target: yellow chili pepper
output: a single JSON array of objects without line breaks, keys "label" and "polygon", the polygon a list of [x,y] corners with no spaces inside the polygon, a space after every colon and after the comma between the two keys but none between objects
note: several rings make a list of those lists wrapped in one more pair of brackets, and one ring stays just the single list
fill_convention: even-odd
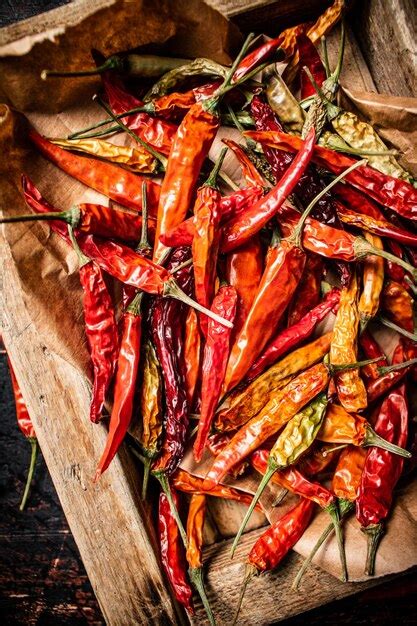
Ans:
[{"label": "yellow chili pepper", "polygon": [[297,100],[293,95],[279,74],[275,72],[268,81],[266,92],[267,99],[269,104],[278,117],[280,121],[288,132],[299,135],[301,132],[304,124],[305,116],[304,112]]}]

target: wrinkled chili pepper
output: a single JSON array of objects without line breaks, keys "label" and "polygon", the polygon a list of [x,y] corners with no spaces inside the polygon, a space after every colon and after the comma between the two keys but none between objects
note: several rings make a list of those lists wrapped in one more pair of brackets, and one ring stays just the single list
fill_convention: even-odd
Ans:
[{"label": "wrinkled chili pepper", "polygon": [[[231,330],[209,320],[202,362],[201,408],[197,434],[193,447],[195,461],[200,462],[205,447],[220,394],[229,355]],[[213,301],[212,308],[226,319],[233,321],[236,313],[237,293],[234,287],[226,285],[220,287]]]},{"label": "wrinkled chili pepper", "polygon": [[295,325],[307,314],[313,310],[319,303],[320,297],[321,282],[323,270],[323,259],[317,255],[310,255],[307,255],[306,262],[300,283],[294,298],[290,305],[288,313],[287,322],[288,327]]},{"label": "wrinkled chili pepper", "polygon": [[[87,157],[83,157],[64,150],[58,146],[53,144],[30,128],[28,136],[44,157],[51,161],[66,173],[125,207],[138,211],[142,210],[142,187],[140,183],[142,178],[115,165]],[[147,183],[147,197],[150,215],[155,217],[160,190],[160,186],[155,182],[149,179],[145,179]]]},{"label": "wrinkled chili pepper", "polygon": [[366,330],[360,334],[358,339],[359,345],[363,351],[367,359],[379,358],[381,360],[363,367],[361,372],[364,377],[369,380],[376,380],[380,375],[377,368],[387,365],[387,360],[385,355],[377,342],[371,334],[371,333]]},{"label": "wrinkled chili pepper", "polygon": [[305,114],[298,101],[294,96],[281,76],[278,72],[273,72],[267,83],[265,92],[268,103],[284,127],[286,131],[296,134],[300,134],[304,124]]},{"label": "wrinkled chili pepper", "polygon": [[368,452],[362,448],[353,446],[349,446],[342,451],[332,478],[332,491],[338,498],[350,501],[355,501],[358,496],[362,474],[365,464],[365,460]]},{"label": "wrinkled chili pepper", "polygon": [[381,300],[381,306],[393,322],[408,332],[414,332],[414,328],[413,299],[403,286],[393,281],[387,281],[383,288]]},{"label": "wrinkled chili pepper", "polygon": [[334,288],[327,293],[323,301],[306,314],[295,324],[281,331],[267,346],[265,350],[258,358],[249,370],[246,379],[251,381],[261,374],[265,369],[277,361],[277,359],[297,346],[309,337],[310,337],[319,322],[323,320],[329,313],[337,308],[340,297],[340,289]]},{"label": "wrinkled chili pepper", "polygon": [[248,187],[265,187],[265,182],[263,177],[249,157],[243,146],[230,139],[225,139],[221,140],[226,146],[232,150],[240,164],[242,171],[242,175]]},{"label": "wrinkled chili pepper", "polygon": [[[359,323],[358,300],[358,282],[354,272],[349,286],[342,289],[339,303],[339,307],[336,317],[330,351],[330,364],[335,365],[343,365],[355,362],[357,358],[357,336]],[[349,411],[356,411],[366,408],[367,402],[366,389],[357,369],[350,369],[336,373],[335,380],[339,399],[343,407]]]},{"label": "wrinkled chili pepper", "polygon": [[191,409],[193,406],[193,401],[195,397],[197,384],[200,374],[202,342],[200,332],[197,315],[195,310],[190,308],[188,312],[185,327],[184,350],[185,379],[187,398],[187,404]]},{"label": "wrinkled chili pepper", "polygon": [[118,450],[126,434],[132,417],[134,396],[136,388],[136,383],[140,358],[142,327],[141,307],[142,293],[138,293],[123,315],[122,329],[114,390],[114,401],[110,419],[108,436],[105,448],[99,462],[95,477],[95,482],[108,467]]},{"label": "wrinkled chili pepper", "polygon": [[[358,304],[358,308],[361,331],[366,328],[368,323],[377,313],[379,309],[381,292],[383,287],[384,277],[384,260],[380,257],[370,255],[363,261],[362,292]],[[383,245],[381,240],[378,236],[368,233],[364,233],[364,238],[374,246],[383,249]]]},{"label": "wrinkled chili pepper", "polygon": [[236,623],[246,589],[249,582],[253,577],[259,574],[273,569],[278,566],[283,559],[302,536],[309,524],[314,510],[314,503],[305,499],[301,499],[300,502],[268,528],[257,540],[250,551],[247,561],[244,578],[235,615],[234,623]]},{"label": "wrinkled chili pepper", "polygon": [[310,367],[323,359],[329,350],[331,339],[331,332],[290,353],[260,376],[251,382],[249,386],[243,389],[237,389],[227,396],[216,415],[215,428],[221,431],[235,430],[244,424],[261,411],[272,394],[284,389],[294,375]]},{"label": "wrinkled chili pepper", "polygon": [[[182,65],[167,72],[156,82],[152,86],[143,99],[147,102],[165,95],[170,91],[178,88],[181,82],[194,76],[211,76],[209,77],[217,76],[224,79],[228,74],[229,68],[210,59],[202,57],[187,61]],[[222,84],[221,82],[216,86],[218,87]]]},{"label": "wrinkled chili pepper", "polygon": [[106,394],[109,388],[116,370],[119,351],[119,346],[117,326],[112,302],[99,265],[82,253],[73,234],[72,227],[68,226],[70,237],[78,257],[79,265],[79,275],[84,294],[83,305],[85,325],[85,330],[94,372],[92,397],[90,408],[90,420],[95,423],[100,421]]},{"label": "wrinkled chili pepper", "polygon": [[[216,456],[229,444],[231,437],[228,433],[222,433],[214,431],[209,436],[207,440],[207,448],[212,455]],[[239,464],[230,472],[230,476],[236,479],[245,473],[249,466],[248,461],[244,461]]]},{"label": "wrinkled chili pepper", "polygon": [[250,420],[234,435],[229,444],[215,459],[211,468],[206,476],[207,488],[220,482],[231,469],[273,435],[317,395],[325,389],[329,381],[329,373],[325,365],[321,363],[308,369],[289,382],[284,391],[272,397],[259,413]]},{"label": "wrinkled chili pepper", "polygon": [[[315,80],[316,84],[320,87],[326,79],[326,71],[319,54],[311,39],[306,35],[302,33],[297,36],[297,47],[299,55],[299,64],[301,68],[308,67]],[[300,99],[303,100],[311,96],[315,96],[316,92],[314,87],[308,78],[305,72],[302,71],[300,76],[301,88]]]},{"label": "wrinkled chili pepper", "polygon": [[[246,505],[250,504],[252,497],[247,493],[238,489],[222,484],[215,486],[212,490],[208,491],[204,488],[204,479],[191,474],[182,469],[178,468],[172,476],[171,481],[176,490],[190,494],[202,494],[208,496],[226,499],[236,501]],[[260,506],[258,510],[262,510]]]},{"label": "wrinkled chili pepper", "polygon": [[[170,504],[165,494],[161,491],[159,499],[158,526],[162,565],[175,596],[178,602],[193,616],[194,610],[192,600],[192,591],[187,579],[184,549],[181,539],[176,520],[172,514]],[[179,499],[177,493],[171,486],[171,491],[175,504],[178,509]]]},{"label": "wrinkled chili pepper", "polygon": [[[356,504],[356,516],[363,530],[368,537],[368,550],[365,573],[369,575],[374,575],[376,553],[381,537],[384,531],[384,521],[388,515],[391,508],[393,497],[393,491],[403,469],[403,459],[387,451],[375,447],[370,450],[367,455],[358,497]],[[400,446],[405,446],[407,442],[408,428],[408,410],[405,385],[403,384],[390,392],[384,401],[379,412],[375,427],[378,436],[384,437],[393,444]],[[403,357],[401,347],[394,356],[394,361]]]},{"label": "wrinkled chili pepper", "polygon": [[31,447],[31,457],[25,486],[19,510],[23,511],[26,505],[33,479],[38,452],[38,445],[35,431],[18,383],[9,357],[7,357],[8,365],[12,384],[12,388],[14,397],[17,423],[20,430],[30,443]]}]

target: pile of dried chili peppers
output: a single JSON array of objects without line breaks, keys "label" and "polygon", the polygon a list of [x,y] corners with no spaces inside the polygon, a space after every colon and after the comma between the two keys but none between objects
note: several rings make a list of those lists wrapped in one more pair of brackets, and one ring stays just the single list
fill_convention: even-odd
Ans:
[{"label": "pile of dried chili peppers", "polygon": [[[407,457],[409,380],[417,374],[417,337],[414,324],[414,301],[417,290],[417,190],[411,177],[372,126],[337,104],[344,45],[343,24],[337,67],[330,69],[324,37],[343,14],[343,2],[338,0],[313,24],[302,24],[259,46],[250,35],[230,69],[204,59],[184,60],[130,55],[108,59],[96,71],[102,75],[102,94],[96,99],[108,116],[101,122],[63,138],[48,140],[32,128],[28,138],[42,155],[68,174],[117,203],[111,207],[82,203],[70,208],[51,206],[26,175],[22,179],[24,198],[34,213],[1,221],[49,220],[52,229],[72,244],[77,254],[84,302],[85,331],[93,369],[91,421],[109,420],[107,444],[98,462],[96,481],[108,467],[135,421],[130,441],[144,468],[143,496],[160,485],[159,528],[162,563],[176,599],[192,614],[193,587],[199,592],[211,623],[215,623],[205,591],[202,560],[203,530],[210,497],[230,499],[250,506],[234,544],[234,548],[267,482],[271,481],[299,500],[259,537],[248,556],[245,588],[250,576],[275,568],[309,526],[318,506],[329,514],[332,522],[315,549],[335,530],[340,552],[342,579],[348,579],[341,521],[352,509],[368,540],[366,572],[373,575],[378,544],[389,524],[395,489]],[[246,472],[259,473],[259,490],[254,498],[222,481]],[[209,155],[221,125],[235,126],[236,135],[212,164]],[[229,180],[223,165],[226,149],[235,155],[242,172],[240,184]],[[383,326],[397,344],[391,366],[378,340]],[[121,308],[111,298],[106,274],[122,284]],[[193,448],[196,476],[180,467],[186,450]],[[153,88],[144,93],[139,76],[159,77]],[[128,148],[112,144],[112,136],[124,132],[129,135]],[[323,60],[315,45],[323,39]],[[285,61],[283,74],[278,72],[277,60]],[[135,95],[122,82],[128,76]]]}]

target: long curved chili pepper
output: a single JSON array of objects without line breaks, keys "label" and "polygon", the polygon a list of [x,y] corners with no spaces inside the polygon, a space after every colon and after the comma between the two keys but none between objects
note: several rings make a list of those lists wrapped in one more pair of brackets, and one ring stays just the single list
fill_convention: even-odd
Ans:
[{"label": "long curved chili pepper", "polygon": [[380,359],[376,362],[363,367],[361,371],[362,375],[368,380],[374,380],[380,377],[378,368],[387,365],[387,360],[386,356],[379,345],[370,332],[366,330],[359,335],[358,342],[367,359],[373,359],[378,358]]},{"label": "long curved chili pepper", "polygon": [[384,439],[374,431],[366,419],[358,414],[349,413],[342,407],[331,403],[328,408],[324,421],[317,437],[321,441],[332,443],[351,444],[362,447],[374,446],[389,451],[393,454],[406,458],[410,458],[410,453],[401,447],[395,445]]},{"label": "long curved chili pepper", "polygon": [[[316,84],[320,87],[326,79],[326,71],[319,54],[311,39],[306,34],[302,33],[297,36],[297,47],[299,55],[299,64],[301,68],[308,67],[315,80]],[[303,100],[316,95],[315,89],[305,72],[302,71],[300,76],[301,88],[300,99]]]},{"label": "long curved chili pepper", "polygon": [[[30,129],[28,136],[43,156],[52,162],[69,175],[124,206],[140,212],[142,208],[142,187],[140,183],[143,178],[136,175],[115,165],[87,157],[83,157],[64,150],[58,146],[53,144],[37,133],[34,129]],[[150,215],[155,217],[160,190],[160,186],[150,179],[145,178],[147,185],[147,197]]]},{"label": "long curved chili pepper", "polygon": [[105,447],[99,462],[94,480],[97,481],[110,464],[121,444],[125,436],[132,418],[134,397],[136,386],[140,356],[142,329],[141,303],[142,299],[142,293],[138,293],[123,315],[122,329],[114,390],[114,401],[110,419],[108,436]]},{"label": "long curved chili pepper", "polygon": [[285,389],[275,397],[273,396],[260,412],[250,420],[234,435],[229,444],[215,459],[205,479],[208,488],[213,485],[218,484],[231,469],[273,435],[317,395],[325,389],[329,381],[329,370],[321,363],[308,369],[289,382]]},{"label": "long curved chili pepper", "polygon": [[352,502],[356,500],[358,496],[363,471],[367,454],[366,450],[362,448],[350,445],[342,451],[332,478],[332,492],[340,499],[348,500]]},{"label": "long curved chili pepper", "polygon": [[386,312],[388,317],[396,324],[408,332],[413,333],[414,329],[413,299],[404,287],[400,284],[393,281],[387,281],[383,289],[381,299],[381,308]]},{"label": "long curved chili pepper", "polygon": [[332,311],[337,309],[340,297],[340,290],[337,288],[332,288],[326,295],[323,301],[307,313],[295,324],[281,331],[267,346],[265,350],[258,358],[251,367],[247,375],[246,379],[250,382],[256,378],[266,369],[291,349],[295,348],[301,343],[311,336],[317,325],[321,321]]},{"label": "long curved chili pepper", "polygon": [[[359,290],[356,274],[353,273],[349,286],[342,289],[339,303],[339,307],[336,317],[330,351],[330,364],[335,365],[342,365],[355,362],[357,358],[357,336],[359,324],[358,298]],[[347,411],[356,411],[366,408],[367,402],[366,389],[357,369],[350,369],[336,373],[335,381],[340,402]]]},{"label": "long curved chili pepper", "polygon": [[293,300],[290,305],[288,312],[287,325],[290,327],[298,323],[303,317],[314,309],[318,305],[320,298],[321,280],[324,267],[323,260],[319,255],[307,255],[303,274],[297,291]]},{"label": "long curved chili pepper", "polygon": [[272,395],[285,388],[295,375],[322,360],[329,350],[332,333],[328,333],[289,354],[257,378],[251,382],[248,387],[231,392],[222,404],[216,416],[215,426],[217,430],[224,432],[236,429],[243,425],[262,410]]},{"label": "long curved chili pepper", "polygon": [[337,202],[337,209],[338,215],[342,222],[350,226],[353,226],[382,237],[393,239],[402,243],[413,247],[417,247],[417,235],[396,226],[387,221],[383,217],[377,219],[365,214],[359,214]]},{"label": "long curved chili pepper", "polygon": [[259,287],[263,269],[263,260],[261,243],[259,237],[255,236],[246,244],[229,254],[226,259],[226,278],[228,283],[236,289],[238,297],[237,311],[233,331],[233,341],[240,332],[244,324],[252,305]]},{"label": "long curved chili pepper", "polygon": [[300,151],[282,177],[269,193],[245,212],[243,216],[238,216],[229,221],[225,226],[223,230],[221,248],[222,252],[228,252],[246,242],[264,226],[277,212],[279,208],[291,193],[310,161],[313,153],[315,138],[314,130],[313,129],[304,145],[304,149]]},{"label": "long curved chili pepper", "polygon": [[190,308],[188,312],[185,327],[184,350],[185,381],[188,407],[192,408],[196,392],[196,388],[200,375],[201,362],[202,342],[197,314],[195,310]]},{"label": "long curved chili pepper", "polygon": [[96,263],[82,253],[73,234],[72,227],[68,226],[69,234],[79,261],[79,275],[84,294],[83,305],[86,336],[94,372],[92,396],[90,408],[90,420],[95,423],[101,419],[101,414],[104,407],[105,397],[111,383],[116,370],[119,351],[119,344],[116,320],[112,302],[100,268]]},{"label": "long curved chili pepper", "polygon": [[162,380],[160,367],[153,344],[149,340],[145,343],[142,357],[143,361],[141,386],[140,387],[140,407],[141,429],[139,441],[143,458],[144,471],[142,493],[142,499],[145,500],[146,496],[149,472],[152,463],[158,453],[163,427],[162,386]]},{"label": "long curved chili pepper", "polygon": [[18,383],[9,357],[7,355],[7,360],[11,379],[16,411],[16,418],[19,429],[29,442],[31,446],[31,457],[25,486],[21,502],[18,510],[23,511],[26,505],[34,475],[38,451],[38,445],[35,431]]},{"label": "long curved chili pepper", "polygon": [[257,539],[250,552],[247,561],[244,577],[233,624],[235,624],[237,620],[248,583],[255,576],[259,574],[273,569],[278,566],[283,559],[302,536],[309,524],[314,510],[314,503],[305,499],[301,499],[299,503],[273,524]]},{"label": "long curved chili pepper", "polygon": [[319,431],[324,418],[327,406],[327,399],[325,394],[320,394],[317,398],[290,419],[278,437],[269,454],[267,470],[261,481],[234,540],[231,551],[232,557],[256,504],[266,486],[275,472],[297,463],[298,459],[308,450],[313,443]]},{"label": "long curved chili pepper", "polygon": [[[379,309],[380,301],[380,296],[383,288],[384,278],[384,261],[381,257],[369,255],[363,262],[362,291],[358,303],[358,309],[361,332],[365,329],[370,320],[374,318]],[[383,245],[381,240],[378,236],[365,232],[364,235],[365,239],[377,248],[383,249]]]},{"label": "long curved chili pepper", "polygon": [[230,139],[225,138],[222,141],[227,147],[231,149],[239,162],[242,170],[242,174],[248,187],[265,187],[265,182],[263,177],[248,156],[243,146]]},{"label": "long curved chili pepper", "polygon": [[[376,448],[372,448],[367,455],[358,497],[356,504],[356,516],[363,530],[368,537],[368,550],[365,573],[369,575],[374,575],[376,552],[382,535],[384,531],[383,525],[392,505],[393,491],[403,469],[403,460],[390,452]],[[408,432],[408,410],[404,384],[403,384],[390,392],[382,405],[375,425],[375,429],[379,436],[383,436],[392,443],[401,446],[406,445]]]},{"label": "long curved chili pepper", "polygon": [[292,133],[299,135],[301,133],[305,119],[305,113],[304,111],[281,75],[277,72],[273,72],[269,78],[266,86],[265,93],[268,103],[279,119],[286,131]]},{"label": "long curved chili pepper", "polygon": [[[200,462],[207,440],[220,394],[229,355],[231,330],[209,319],[204,349],[202,364],[201,402],[200,417],[197,434],[193,447],[195,461]],[[225,285],[220,287],[213,301],[212,308],[226,319],[233,321],[236,315],[237,297],[236,289],[231,286]]]},{"label": "long curved chili pepper", "polygon": [[[391,209],[403,217],[413,220],[417,219],[417,191],[407,182],[382,173],[370,167],[362,165],[360,169],[354,171],[346,178],[346,182],[367,194],[374,200]],[[276,147],[294,152],[300,151],[304,141],[295,136],[282,133],[278,131],[270,132],[245,131],[245,135],[262,144],[266,143],[271,147]],[[337,175],[354,163],[354,159],[320,146],[315,145],[312,158],[313,162]]]},{"label": "long curved chili pepper", "polygon": [[[212,455],[216,456],[229,444],[231,439],[231,435],[224,433],[214,431],[210,435],[207,440],[207,448]],[[245,473],[249,466],[249,461],[244,461],[239,464],[230,472],[230,476],[236,479]]]},{"label": "long curved chili pepper", "polygon": [[[249,494],[245,492],[227,485],[219,484],[209,491],[204,488],[204,479],[193,475],[180,468],[178,468],[172,476],[171,481],[176,490],[190,494],[199,494],[236,501],[246,505],[250,504],[252,498]],[[262,509],[260,506],[259,508],[260,512]]]},{"label": "long curved chili pepper", "polygon": [[[193,616],[194,610],[192,600],[192,591],[187,579],[185,557],[184,549],[176,521],[172,514],[170,504],[165,494],[161,492],[159,498],[158,524],[159,538],[162,565],[175,596],[178,602]],[[179,499],[176,491],[171,488],[172,497],[177,508],[179,503]]]}]

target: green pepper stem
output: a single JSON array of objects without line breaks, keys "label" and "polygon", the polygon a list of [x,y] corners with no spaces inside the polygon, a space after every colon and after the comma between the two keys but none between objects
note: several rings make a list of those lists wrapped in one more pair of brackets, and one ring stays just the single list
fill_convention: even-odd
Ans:
[{"label": "green pepper stem", "polygon": [[163,296],[166,297],[172,297],[190,306],[222,325],[229,328],[233,328],[233,323],[223,318],[200,304],[185,294],[175,281],[172,278],[165,282]]},{"label": "green pepper stem", "polygon": [[369,365],[377,362],[381,360],[380,356],[375,358],[359,361],[352,363],[346,364],[334,365],[329,363],[325,363],[325,365],[329,371],[332,376],[337,372],[355,369]]},{"label": "green pepper stem", "polygon": [[209,622],[212,626],[215,626],[216,622],[208,599],[206,593],[204,585],[203,576],[203,571],[201,567],[195,568],[190,567],[188,571],[190,579],[193,585],[197,591],[200,597],[208,618]]},{"label": "green pepper stem", "polygon": [[[295,590],[298,589],[301,580],[311,563],[315,555],[326,540],[334,531],[334,525],[332,521],[323,532],[316,543],[309,555],[304,561],[293,582],[291,588]],[[340,519],[342,519],[354,508],[354,503],[344,499],[339,500],[340,514]]]},{"label": "green pepper stem", "polygon": [[238,190],[239,186],[224,172],[220,171],[218,175],[220,179],[234,191]]},{"label": "green pepper stem", "polygon": [[322,451],[322,455],[324,458],[336,451],[342,449],[346,448],[349,444],[341,444],[334,447],[326,449]]},{"label": "green pepper stem", "polygon": [[147,183],[145,179],[142,183],[142,216],[141,235],[139,243],[136,249],[137,252],[144,254],[152,250],[148,237],[148,213],[147,190]]},{"label": "green pepper stem", "polygon": [[362,446],[365,447],[373,446],[381,448],[404,458],[411,458],[412,454],[403,448],[387,441],[376,433],[369,424],[366,424],[365,437]]},{"label": "green pepper stem", "polygon": [[252,578],[258,575],[258,569],[253,565],[247,562],[245,569],[245,573],[240,592],[237,606],[232,624],[234,626],[237,622],[240,612],[243,600],[248,584]]},{"label": "green pepper stem", "polygon": [[0,218],[0,223],[9,223],[33,221],[56,220],[63,221],[75,228],[79,225],[81,213],[79,207],[74,207],[67,211],[57,212],[50,212],[39,214],[35,214],[17,215]]},{"label": "green pepper stem", "polygon": [[325,36],[324,35],[321,39],[321,43],[323,59],[323,63],[325,70],[326,74],[326,78],[329,78],[331,72],[330,71],[330,67],[328,53],[327,40]]},{"label": "green pepper stem", "polygon": [[67,137],[69,140],[78,138],[88,132],[109,124],[115,120],[113,119],[121,119],[129,116],[136,113],[144,112],[148,113],[152,113],[154,109],[154,105],[152,103],[148,103],[142,106],[133,108],[127,111],[104,120],[80,130],[71,134]]},{"label": "green pepper stem", "polygon": [[382,376],[392,372],[404,369],[409,367],[415,364],[417,364],[417,358],[414,358],[397,364],[386,366],[381,366],[377,368],[377,370],[380,376]]},{"label": "green pepper stem", "polygon": [[301,248],[302,246],[302,235],[305,222],[314,207],[317,203],[325,194],[350,173],[359,167],[364,165],[368,162],[365,159],[360,161],[356,162],[337,177],[318,194],[310,203],[300,218],[294,230],[292,235],[289,239],[294,241],[295,245]]},{"label": "green pepper stem", "polygon": [[23,511],[26,505],[30,490],[31,484],[33,479],[38,451],[38,444],[36,438],[30,437],[29,440],[31,447],[31,458],[24,491],[21,502],[19,508],[20,511]]},{"label": "green pepper stem", "polygon": [[75,77],[79,77],[92,76],[99,75],[108,71],[119,70],[123,68],[123,63],[120,57],[115,56],[111,56],[101,65],[95,68],[88,70],[75,71],[71,72],[67,72],[48,70],[44,69],[41,73],[41,79],[46,80],[51,77],[70,78]]},{"label": "green pepper stem", "polygon": [[[370,255],[379,256],[402,267],[413,276],[413,280],[417,281],[417,269],[402,259],[384,250],[375,247],[362,237],[355,237],[354,250],[356,258],[358,259],[362,257]],[[417,341],[415,337],[414,341]]]},{"label": "green pepper stem", "polygon": [[164,171],[166,170],[168,159],[163,155],[156,150],[151,146],[124,124],[115,116],[111,110],[97,95],[93,95],[93,101],[97,102],[117,124],[122,130],[128,134],[138,143],[148,151],[160,164]]},{"label": "green pepper stem", "polygon": [[143,297],[143,292],[139,291],[135,296],[134,298],[127,308],[126,311],[134,315],[135,316],[140,316],[141,314],[141,308]]},{"label": "green pepper stem", "polygon": [[217,189],[218,188],[217,181],[217,177],[223,164],[224,159],[229,148],[225,147],[221,151],[207,179],[203,185]]},{"label": "green pepper stem", "polygon": [[341,578],[342,582],[347,582],[348,577],[345,548],[344,547],[344,543],[343,534],[340,523],[340,518],[338,508],[335,502],[331,502],[325,509],[329,514],[332,520],[333,525],[339,550],[339,554],[342,567],[342,571]]},{"label": "green pepper stem", "polygon": [[342,19],[341,26],[341,30],[339,48],[337,64],[334,71],[331,75],[331,77],[335,84],[338,84],[343,64],[344,53],[346,37],[345,25]]},{"label": "green pepper stem", "polygon": [[172,275],[175,274],[185,268],[188,267],[193,264],[193,259],[191,258],[176,266],[171,272]]},{"label": "green pepper stem", "polygon": [[167,499],[170,506],[171,513],[175,520],[184,545],[187,550],[188,544],[188,539],[177,508],[173,499],[169,481],[164,471],[160,470],[152,473],[159,482],[164,493]]},{"label": "green pepper stem", "polygon": [[266,486],[275,472],[276,472],[278,468],[275,464],[271,466],[269,463],[267,470],[259,484],[258,488],[249,506],[245,516],[237,533],[234,539],[231,550],[231,558],[233,558],[235,550],[256,505]]},{"label": "green pepper stem", "polygon": [[146,457],[142,457],[143,469],[143,473],[142,492],[142,500],[145,501],[147,496],[147,489],[149,481],[150,469],[152,461],[151,459]]},{"label": "green pepper stem", "polygon": [[412,333],[404,329],[393,322],[382,316],[379,316],[379,321],[385,326],[412,340],[412,341],[417,342],[417,335],[416,333]]},{"label": "green pepper stem", "polygon": [[81,250],[75,237],[73,228],[69,223],[68,225],[68,234],[74,249],[78,257],[79,265],[81,267],[87,264],[91,261]]},{"label": "green pepper stem", "polygon": [[368,539],[367,548],[367,554],[365,570],[365,574],[369,576],[373,576],[375,572],[375,562],[377,550],[382,537],[385,531],[382,522],[371,525],[367,527],[361,527],[361,531],[365,533]]}]

